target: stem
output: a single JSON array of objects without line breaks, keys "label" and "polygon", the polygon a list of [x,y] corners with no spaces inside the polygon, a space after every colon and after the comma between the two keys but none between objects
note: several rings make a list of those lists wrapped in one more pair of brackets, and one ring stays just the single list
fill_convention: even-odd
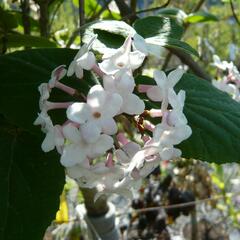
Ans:
[{"label": "stem", "polygon": [[97,201],[94,204],[94,197],[97,192],[96,189],[81,188],[81,191],[83,195],[85,202],[86,209],[89,216],[93,216],[95,217],[105,215],[108,211],[108,207],[106,199],[106,197],[104,196],[99,197]]},{"label": "stem", "polygon": [[85,13],[84,9],[85,5],[85,1],[83,0],[79,0],[79,23],[80,31],[79,31],[81,43],[82,43],[83,31],[83,29],[81,28],[85,23]]},{"label": "stem", "polygon": [[48,0],[43,0],[45,1],[39,1],[40,11],[40,33],[42,37],[44,37],[48,38],[49,36],[49,19],[48,4],[49,6]]},{"label": "stem", "polygon": [[240,27],[240,20],[239,20],[235,11],[233,2],[234,1],[230,0],[230,4],[233,16],[236,21],[236,22]]},{"label": "stem", "polygon": [[29,35],[30,35],[31,28],[30,23],[30,19],[29,15],[30,13],[30,9],[29,0],[21,0],[22,17],[23,26],[24,30],[24,34]]},{"label": "stem", "polygon": [[194,207],[194,209],[191,213],[191,226],[192,224],[191,233],[191,239],[194,240],[198,240],[198,228],[197,221],[196,210]]}]

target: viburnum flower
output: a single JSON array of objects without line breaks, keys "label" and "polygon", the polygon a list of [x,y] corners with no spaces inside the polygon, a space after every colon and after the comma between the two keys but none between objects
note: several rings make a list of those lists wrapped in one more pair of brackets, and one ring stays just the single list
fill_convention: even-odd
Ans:
[{"label": "viburnum flower", "polygon": [[213,86],[217,88],[222,91],[226,92],[231,95],[234,96],[239,95],[237,94],[239,91],[236,85],[229,83],[226,82],[228,81],[220,80],[214,80],[213,78],[212,82]]},{"label": "viburnum flower", "polygon": [[40,129],[45,133],[46,133],[45,139],[43,141],[41,147],[44,152],[48,152],[52,150],[56,147],[58,152],[61,154],[62,152],[62,148],[64,144],[64,138],[62,132],[61,126],[60,125],[56,125],[54,126],[51,120],[51,119],[46,112],[41,112],[36,120],[35,119],[34,125],[41,125],[42,128]]},{"label": "viburnum flower", "polygon": [[230,63],[229,63],[226,61],[221,61],[219,56],[217,55],[213,55],[213,61],[214,61],[212,65],[215,66],[220,69],[225,71],[226,70],[230,68],[232,68],[233,64],[232,62]]},{"label": "viburnum flower", "polygon": [[99,65],[100,69],[106,74],[110,74],[110,75],[114,74],[120,70],[123,69],[127,69],[131,71],[136,69],[141,66],[144,60],[145,56],[146,55],[137,50],[132,52],[131,51],[132,40],[131,36],[129,36],[121,47],[115,50],[112,54],[102,61]]},{"label": "viburnum flower", "polygon": [[84,44],[80,49],[74,59],[70,64],[67,72],[67,76],[71,76],[75,73],[77,77],[81,79],[83,76],[83,69],[88,70],[90,70],[96,64],[96,60],[95,56],[90,50],[94,41],[95,40],[97,36],[95,35],[89,42],[88,44]]},{"label": "viburnum flower", "polygon": [[165,111],[168,105],[168,90],[173,88],[176,84],[181,78],[184,73],[184,70],[180,69],[175,69],[166,76],[166,74],[162,71],[155,70],[154,73],[154,80],[156,81],[157,85],[158,86],[153,86],[148,89],[147,92],[147,96],[153,101],[162,101],[162,110]]},{"label": "viburnum flower", "polygon": [[105,91],[101,85],[94,85],[89,91],[87,98],[87,103],[73,103],[67,110],[67,117],[72,121],[80,124],[80,128],[83,135],[84,140],[90,143],[95,142],[99,137],[101,132],[110,135],[114,135],[117,131],[117,126],[113,118],[119,112],[122,105],[122,97],[116,93],[112,93]]},{"label": "viburnum flower", "polygon": [[94,143],[86,143],[83,138],[83,135],[80,130],[76,127],[70,124],[67,124],[67,125],[63,127],[63,134],[67,141],[64,147],[62,155],[60,160],[63,166],[67,167],[71,167],[78,164],[84,167],[89,167],[90,165],[90,160],[100,156],[113,147],[113,139],[109,136],[105,134],[101,134],[98,138]]},{"label": "viburnum flower", "polygon": [[121,96],[123,101],[120,112],[119,113],[123,112],[131,115],[136,114],[140,114],[144,111],[145,107],[145,105],[143,101],[136,95],[132,93],[134,89],[135,85],[134,79],[130,73],[125,69],[126,70],[121,70],[113,76],[109,75],[104,75],[103,78],[103,85],[106,90],[113,93],[117,93]]},{"label": "viburnum flower", "polygon": [[170,126],[176,126],[176,127],[187,124],[187,120],[183,112],[184,105],[185,99],[185,91],[182,90],[181,89],[177,95],[173,89],[169,89],[168,94],[169,102],[172,107],[172,110],[169,111],[167,117],[167,121]]},{"label": "viburnum flower", "polygon": [[66,65],[61,65],[59,66],[52,71],[51,78],[48,83],[48,85],[50,88],[54,88],[59,82],[62,78],[63,79],[67,72],[66,68],[65,70]]}]

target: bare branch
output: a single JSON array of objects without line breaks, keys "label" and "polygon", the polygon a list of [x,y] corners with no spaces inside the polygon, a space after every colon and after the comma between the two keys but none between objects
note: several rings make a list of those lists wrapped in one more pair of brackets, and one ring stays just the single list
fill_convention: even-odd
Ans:
[{"label": "bare branch", "polygon": [[240,27],[240,20],[239,20],[235,11],[233,2],[234,1],[230,0],[230,3],[233,16],[236,21],[236,22]]}]

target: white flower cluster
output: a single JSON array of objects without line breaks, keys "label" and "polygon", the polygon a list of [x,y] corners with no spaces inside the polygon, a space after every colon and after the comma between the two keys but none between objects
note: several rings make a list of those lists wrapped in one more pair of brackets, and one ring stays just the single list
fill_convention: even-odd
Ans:
[{"label": "white flower cluster", "polygon": [[220,56],[214,55],[213,58],[213,66],[217,67],[218,71],[218,75],[220,75],[220,79],[218,80],[213,79],[212,82],[213,85],[220,90],[226,92],[232,96],[232,98],[238,102],[240,102],[240,73],[237,68],[233,63],[234,62],[221,61],[219,57]]},{"label": "white flower cluster", "polygon": [[[185,93],[182,89],[177,95],[173,88],[183,75],[183,70],[177,69],[171,72],[166,76],[164,72],[156,70],[153,75],[157,85],[141,85],[137,86],[138,91],[147,95],[150,100],[160,102],[159,109],[145,109],[144,101],[134,93],[135,83],[133,76],[133,71],[141,66],[145,58],[144,53],[134,49],[131,36],[129,36],[120,48],[103,57],[102,63],[97,63],[95,56],[90,50],[96,36],[87,44],[83,45],[67,69],[62,65],[53,70],[50,82],[39,85],[40,99],[40,112],[34,124],[40,125],[46,136],[42,144],[43,151],[47,152],[56,148],[61,155],[60,162],[66,169],[68,175],[76,180],[81,187],[91,188],[96,187],[99,192],[96,197],[101,194],[116,193],[131,197],[132,190],[137,189],[143,178],[152,172],[159,164],[161,160],[170,160],[181,156],[181,151],[174,146],[191,136],[191,129],[187,124],[187,120],[183,112]],[[84,98],[85,102],[49,102],[49,98],[53,87],[57,88],[73,96],[79,94],[76,90],[60,82],[63,77],[75,74],[79,78],[84,78],[84,70],[90,70],[97,74],[101,83],[93,86]],[[135,122],[139,115],[143,118],[141,124],[141,140],[137,143],[132,140],[126,132],[120,131],[116,120],[118,115],[123,115]],[[60,108],[66,109],[66,122],[61,125],[54,125],[47,111]],[[159,123],[155,127],[148,119],[159,118]]]}]

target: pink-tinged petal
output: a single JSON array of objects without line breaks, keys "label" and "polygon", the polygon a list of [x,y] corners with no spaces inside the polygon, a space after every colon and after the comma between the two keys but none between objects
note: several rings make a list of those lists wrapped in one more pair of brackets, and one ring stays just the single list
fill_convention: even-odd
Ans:
[{"label": "pink-tinged petal", "polygon": [[153,75],[155,82],[156,80],[157,85],[163,89],[164,89],[167,82],[167,77],[165,73],[165,72],[157,70],[155,70]]},{"label": "pink-tinged petal", "polygon": [[134,70],[140,67],[142,64],[145,58],[145,54],[144,54],[139,51],[133,51],[135,52],[130,52],[129,55],[130,65],[129,67],[133,70]]},{"label": "pink-tinged petal", "polygon": [[73,103],[73,104],[69,106],[66,113],[67,113],[67,115],[68,119],[74,122],[81,124],[85,122],[89,119],[90,119],[91,115],[91,109],[88,104],[84,103]]},{"label": "pink-tinged petal", "polygon": [[110,168],[114,167],[114,164],[113,157],[112,153],[108,153],[107,158],[106,165],[105,163],[106,167]]},{"label": "pink-tinged petal", "polygon": [[158,86],[153,86],[147,90],[147,95],[149,99],[153,101],[160,102],[163,100],[163,93],[162,89]]},{"label": "pink-tinged petal", "polygon": [[92,109],[98,109],[103,107],[106,100],[106,93],[102,86],[100,85],[94,85],[89,91],[87,97],[87,103],[90,105]]},{"label": "pink-tinged petal", "polygon": [[88,70],[93,69],[91,68],[95,65],[96,61],[95,55],[91,52],[88,52],[86,53],[78,59],[77,58],[77,63],[84,69]]},{"label": "pink-tinged petal", "polygon": [[86,152],[84,147],[80,148],[78,145],[74,144],[69,144],[64,147],[63,153],[60,160],[61,164],[66,167],[71,167],[77,164],[83,164],[86,160]]},{"label": "pink-tinged petal", "polygon": [[129,94],[129,95],[124,96],[123,100],[123,104],[121,110],[126,113],[131,115],[135,114],[139,115],[139,114],[143,113],[144,109],[145,109],[145,105],[144,103],[137,95],[133,94]]},{"label": "pink-tinged petal", "polygon": [[128,143],[130,141],[125,137],[124,133],[118,133],[117,135],[117,139],[120,144],[124,145]]},{"label": "pink-tinged petal", "polygon": [[105,153],[105,152],[113,147],[113,139],[109,136],[105,134],[103,134],[98,138],[97,142],[92,145],[91,154],[97,156],[98,156]]},{"label": "pink-tinged petal", "polygon": [[140,151],[141,148],[140,145],[134,142],[129,142],[126,144],[121,148],[125,151],[123,152],[126,152],[129,157],[130,158],[131,158],[139,151]]},{"label": "pink-tinged petal", "polygon": [[98,139],[100,135],[101,131],[101,129],[92,121],[88,121],[88,122],[81,125],[80,126],[81,135],[84,141],[88,143],[95,143]]},{"label": "pink-tinged petal", "polygon": [[149,115],[154,118],[157,117],[162,117],[162,113],[161,109],[150,109],[149,111]]},{"label": "pink-tinged petal", "polygon": [[68,125],[63,126],[62,131],[64,137],[71,142],[77,144],[82,141],[81,134],[80,136],[80,131],[74,126],[70,124],[66,124]]},{"label": "pink-tinged petal", "polygon": [[176,68],[178,69],[176,69],[172,71],[168,74],[168,86],[171,88],[173,88],[176,84],[181,78],[183,75],[185,71],[182,69]]},{"label": "pink-tinged petal", "polygon": [[117,93],[108,93],[106,97],[106,100],[102,110],[102,115],[103,113],[104,117],[112,117],[116,116],[119,112],[122,106],[123,102],[123,100],[121,96]]},{"label": "pink-tinged petal", "polygon": [[108,135],[112,135],[117,133],[118,128],[116,123],[114,119],[113,118],[103,117],[101,120],[101,126],[102,132]]},{"label": "pink-tinged petal", "polygon": [[149,85],[139,84],[137,87],[138,92],[142,93],[146,93],[149,89],[153,87],[155,85]]},{"label": "pink-tinged petal", "polygon": [[140,174],[139,170],[135,167],[132,171],[131,173],[131,177],[134,179],[139,179],[140,178]]}]

